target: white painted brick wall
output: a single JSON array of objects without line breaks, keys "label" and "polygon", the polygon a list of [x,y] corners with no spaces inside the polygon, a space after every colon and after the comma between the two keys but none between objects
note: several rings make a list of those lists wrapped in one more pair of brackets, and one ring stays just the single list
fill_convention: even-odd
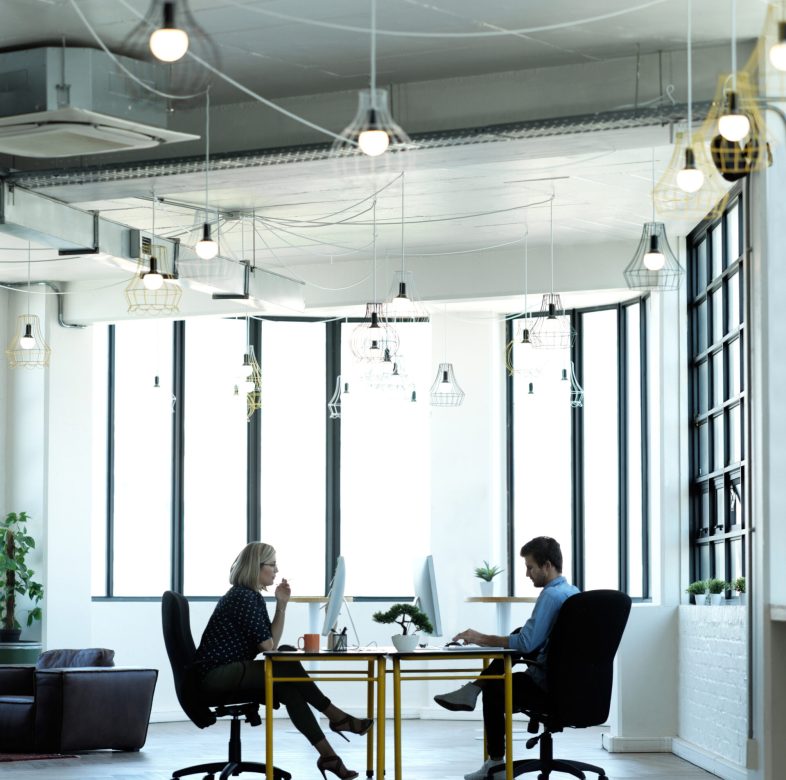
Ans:
[{"label": "white painted brick wall", "polygon": [[700,607],[684,605],[679,608],[679,737],[735,764],[744,767],[746,762],[747,718],[747,677],[746,610],[740,606]]}]

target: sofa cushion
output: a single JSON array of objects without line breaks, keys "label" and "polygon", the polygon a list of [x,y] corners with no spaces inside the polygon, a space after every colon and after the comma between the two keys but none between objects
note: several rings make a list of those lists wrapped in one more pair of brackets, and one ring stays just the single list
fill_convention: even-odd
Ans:
[{"label": "sofa cushion", "polygon": [[85,648],[83,649],[59,649],[46,651],[41,654],[36,663],[36,668],[41,669],[79,667],[114,667],[114,650],[103,648]]}]

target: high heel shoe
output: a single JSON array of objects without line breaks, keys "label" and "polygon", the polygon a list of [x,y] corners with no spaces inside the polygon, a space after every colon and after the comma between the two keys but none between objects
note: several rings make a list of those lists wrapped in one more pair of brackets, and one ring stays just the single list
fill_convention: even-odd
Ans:
[{"label": "high heel shoe", "polygon": [[324,780],[326,780],[326,772],[331,772],[337,776],[340,780],[353,780],[358,777],[358,772],[346,768],[341,758],[336,755],[326,757],[320,757],[317,762],[317,767],[320,771]]},{"label": "high heel shoe", "polygon": [[356,718],[350,715],[346,715],[343,719],[334,722],[330,721],[329,726],[332,731],[339,734],[343,738],[348,741],[350,740],[342,732],[347,731],[354,734],[365,735],[373,725],[373,719],[363,718]]}]

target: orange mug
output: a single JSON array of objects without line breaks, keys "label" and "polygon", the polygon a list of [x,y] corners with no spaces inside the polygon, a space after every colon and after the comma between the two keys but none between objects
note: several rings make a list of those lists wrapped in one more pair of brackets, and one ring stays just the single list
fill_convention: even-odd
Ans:
[{"label": "orange mug", "polygon": [[298,649],[304,650],[306,652],[319,652],[320,648],[320,634],[314,633],[308,633],[298,637]]}]

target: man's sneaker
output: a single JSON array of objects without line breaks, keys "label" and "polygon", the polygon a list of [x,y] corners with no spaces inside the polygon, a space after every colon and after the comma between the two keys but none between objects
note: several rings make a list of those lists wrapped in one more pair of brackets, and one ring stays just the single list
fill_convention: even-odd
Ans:
[{"label": "man's sneaker", "polygon": [[485,780],[491,767],[499,766],[500,768],[491,775],[491,780],[504,780],[505,776],[505,770],[504,759],[487,759],[481,767],[482,768],[464,775],[465,780]]},{"label": "man's sneaker", "polygon": [[479,686],[473,683],[468,683],[457,690],[447,693],[434,696],[434,701],[444,708],[453,711],[471,711],[475,709],[476,702],[477,698],[481,691]]}]

